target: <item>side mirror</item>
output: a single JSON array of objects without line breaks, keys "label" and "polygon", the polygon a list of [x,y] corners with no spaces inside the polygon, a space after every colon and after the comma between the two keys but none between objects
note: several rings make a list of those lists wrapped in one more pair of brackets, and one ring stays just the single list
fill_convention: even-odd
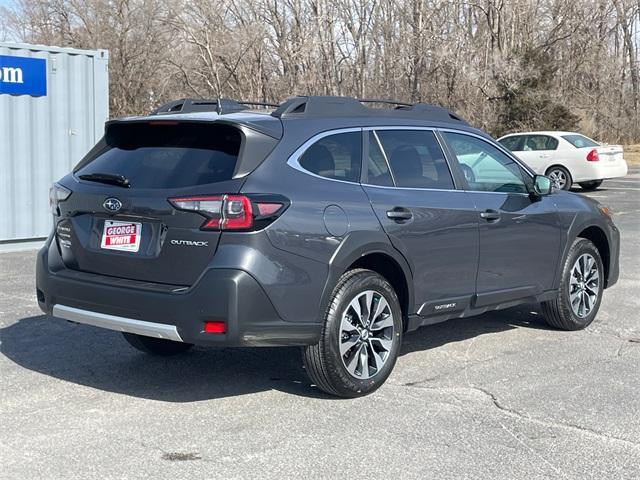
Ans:
[{"label": "side mirror", "polygon": [[553,184],[550,178],[542,175],[535,175],[533,184],[534,194],[540,196],[548,195],[552,192]]}]

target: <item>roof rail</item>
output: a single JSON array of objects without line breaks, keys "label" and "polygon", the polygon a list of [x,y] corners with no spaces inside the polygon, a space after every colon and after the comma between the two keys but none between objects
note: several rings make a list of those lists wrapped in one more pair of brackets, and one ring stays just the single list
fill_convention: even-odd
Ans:
[{"label": "roof rail", "polygon": [[150,115],[198,112],[212,112],[214,111],[220,115],[230,113],[238,112],[246,110],[251,106],[277,107],[280,105],[265,102],[243,101],[238,101],[231,99],[222,98],[214,99],[202,99],[182,98],[184,99],[175,100],[164,104],[152,111]]},{"label": "roof rail", "polygon": [[356,99],[361,103],[368,103],[385,104],[401,106],[411,106],[414,104],[394,100],[386,99],[375,99],[361,98]]},{"label": "roof rail", "polygon": [[[279,105],[274,103],[251,101],[239,101],[225,98],[211,99],[199,99],[185,98],[169,102],[155,109],[150,115],[156,115],[197,112],[215,112],[219,115],[244,111],[253,106],[268,107],[276,108],[270,115],[279,118],[285,118],[289,116],[293,118],[322,117],[388,116],[419,120],[426,120],[449,123],[458,122],[467,125],[465,121],[448,109],[432,105],[416,103],[410,103],[388,99],[359,99],[352,97],[330,96],[296,96],[289,98]],[[371,108],[365,105],[369,103],[391,105],[395,108]]]},{"label": "roof rail", "polygon": [[[279,106],[271,115],[280,118],[290,117],[295,118],[330,116],[389,116],[420,120],[428,120],[449,123],[458,122],[468,125],[465,121],[448,109],[432,105],[418,103],[414,104],[394,100],[378,99],[359,99],[351,97],[325,96],[296,96],[288,99]],[[362,103],[374,103],[396,105],[393,109],[367,107]]]}]

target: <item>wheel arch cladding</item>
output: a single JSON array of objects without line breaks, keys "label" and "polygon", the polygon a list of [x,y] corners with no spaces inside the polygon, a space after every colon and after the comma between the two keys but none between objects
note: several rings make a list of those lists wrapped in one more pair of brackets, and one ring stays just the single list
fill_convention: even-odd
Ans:
[{"label": "wheel arch cladding", "polygon": [[606,287],[609,279],[610,259],[610,246],[605,232],[599,226],[590,226],[584,229],[576,236],[579,238],[584,238],[591,241],[595,246],[599,253],[603,263],[605,278],[605,287]]},{"label": "wheel arch cladding", "polygon": [[365,268],[377,272],[385,278],[395,290],[399,300],[404,318],[411,314],[414,306],[413,277],[410,267],[406,259],[391,244],[386,234],[382,232],[350,232],[343,240],[330,261],[329,275],[322,296],[322,307],[326,305],[339,279],[345,272],[354,268]]},{"label": "wheel arch cladding", "polygon": [[383,276],[391,285],[395,291],[400,303],[403,319],[406,320],[409,314],[409,286],[403,270],[396,260],[387,254],[382,252],[373,252],[365,255],[357,260],[348,267],[347,270],[361,268],[371,270]]}]

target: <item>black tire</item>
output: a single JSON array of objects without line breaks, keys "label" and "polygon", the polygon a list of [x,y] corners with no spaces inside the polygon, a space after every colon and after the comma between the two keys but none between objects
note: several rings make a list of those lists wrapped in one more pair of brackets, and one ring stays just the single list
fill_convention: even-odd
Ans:
[{"label": "black tire", "polygon": [[580,182],[579,184],[582,189],[586,191],[593,191],[597,189],[602,184],[603,180],[597,180],[593,181],[585,182]]},{"label": "black tire", "polygon": [[[571,175],[567,169],[558,165],[556,165],[551,167],[546,171],[545,175],[551,178],[554,186],[563,190],[570,190],[572,186],[573,182]],[[565,180],[564,184],[560,185],[557,183],[556,176],[564,176]]]},{"label": "black tire", "polygon": [[[541,303],[542,311],[548,324],[553,327],[564,330],[578,330],[586,328],[593,321],[597,314],[601,302],[603,289],[605,280],[603,264],[599,251],[591,241],[583,238],[577,238],[570,248],[563,266],[559,295],[556,299]],[[572,307],[570,295],[574,287],[571,286],[572,271],[577,260],[584,254],[590,255],[594,259],[599,277],[597,288],[597,297],[589,313],[583,316],[579,316]]]},{"label": "black tire", "polygon": [[[304,347],[303,360],[307,373],[314,384],[323,391],[332,395],[351,398],[367,395],[381,386],[393,370],[401,346],[403,325],[401,308],[395,291],[386,279],[373,271],[362,269],[355,269],[345,273],[338,282],[331,296],[325,315],[325,321],[319,343],[312,346]],[[362,317],[367,317],[366,323],[373,326],[384,318],[384,322],[393,325],[384,329],[385,341],[391,341],[384,362],[379,369],[371,366],[371,362],[376,364],[376,359],[368,348],[375,348],[371,345],[380,345],[372,332],[365,337],[362,331],[352,336],[358,338],[349,351],[345,351],[344,355],[340,353],[341,345],[351,344],[351,337],[346,337],[349,342],[345,340],[342,321],[343,315],[352,320],[350,303],[354,301],[359,302],[359,297],[368,293],[373,292],[373,298],[371,308],[363,309]],[[373,369],[375,373],[368,378],[358,378],[357,371],[350,373],[345,362],[355,359],[356,363],[361,361],[359,357],[360,348],[364,348],[367,360],[367,373],[359,376],[369,375]],[[389,308],[374,318],[364,312],[374,310],[373,306],[382,304],[380,298],[385,300]],[[382,331],[372,327],[377,336]],[[354,320],[354,324],[361,324]],[[364,304],[368,303],[365,297]],[[364,372],[364,367],[359,371]]]},{"label": "black tire", "polygon": [[180,342],[164,339],[144,336],[130,333],[124,332],[122,334],[127,342],[136,349],[145,353],[162,356],[170,356],[185,352],[191,348],[194,344]]}]

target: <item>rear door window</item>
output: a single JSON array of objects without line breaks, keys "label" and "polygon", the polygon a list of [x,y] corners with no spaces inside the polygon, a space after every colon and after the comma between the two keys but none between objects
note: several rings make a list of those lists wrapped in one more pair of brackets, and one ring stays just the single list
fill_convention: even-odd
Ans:
[{"label": "rear door window", "polygon": [[132,188],[153,189],[169,189],[216,183],[232,179],[242,142],[242,135],[239,130],[229,125],[167,122],[155,124],[151,123],[127,123],[110,125],[102,142],[102,148],[94,149],[73,171],[78,176],[99,173],[121,175],[128,179]]},{"label": "rear door window", "polygon": [[360,178],[360,172],[362,145],[362,135],[360,131],[333,134],[322,138],[308,148],[299,159],[300,166],[306,170],[316,175],[326,178],[354,182],[358,182]]},{"label": "rear door window", "polygon": [[374,132],[367,132],[369,143],[367,165],[367,184],[381,186],[395,186],[390,172],[386,158],[380,147],[379,141]]},{"label": "rear door window", "polygon": [[523,142],[524,136],[520,135],[515,135],[499,140],[499,143],[506,148],[511,151],[519,151],[523,150],[522,144]]},{"label": "rear door window", "polygon": [[377,130],[375,133],[378,137],[391,170],[392,177],[397,187],[436,189],[454,189],[454,182],[443,153],[433,132],[425,130]]},{"label": "rear door window", "polygon": [[547,135],[527,135],[523,150],[526,151],[535,151],[556,150],[558,145],[558,140],[554,138]]}]

